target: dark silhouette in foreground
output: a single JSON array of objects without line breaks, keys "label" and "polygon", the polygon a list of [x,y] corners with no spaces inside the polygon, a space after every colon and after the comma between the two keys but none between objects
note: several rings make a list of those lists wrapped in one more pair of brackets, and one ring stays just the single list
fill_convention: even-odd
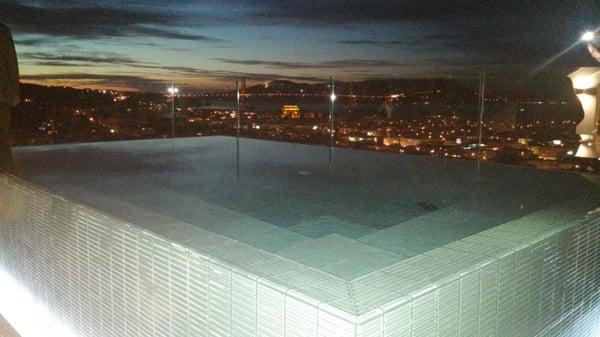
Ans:
[{"label": "dark silhouette in foreground", "polygon": [[10,116],[11,108],[19,105],[19,73],[16,53],[11,33],[8,27],[0,23],[0,172],[15,172],[12,157],[11,146],[10,123]]}]

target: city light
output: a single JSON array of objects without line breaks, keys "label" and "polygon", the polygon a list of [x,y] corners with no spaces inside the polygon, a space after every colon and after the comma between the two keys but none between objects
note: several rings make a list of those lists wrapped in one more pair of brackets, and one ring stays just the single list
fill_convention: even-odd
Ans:
[{"label": "city light", "polygon": [[179,88],[174,87],[174,84],[170,84],[172,85],[168,88],[168,91],[171,95],[171,111],[172,115],[171,122],[171,134],[172,138],[175,138],[176,134],[175,133],[175,95],[179,92]]},{"label": "city light", "polygon": [[[540,119],[523,122],[511,122],[512,134],[500,135],[502,127],[492,119],[482,125],[489,134],[480,140],[473,137],[477,123],[455,111],[447,115],[438,112],[430,115],[410,116],[396,113],[381,120],[376,113],[382,103],[399,112],[406,108],[412,109],[431,100],[427,93],[440,91],[435,84],[428,84],[430,90],[424,95],[419,88],[403,89],[407,93],[381,91],[375,96],[344,92],[344,88],[336,90],[333,82],[325,93],[321,84],[316,84],[314,89],[304,91],[304,95],[313,95],[324,108],[314,107],[298,100],[300,89],[293,86],[289,89],[274,88],[272,92],[254,94],[268,101],[248,106],[261,112],[247,111],[239,115],[250,123],[246,128],[238,128],[244,137],[248,132],[254,137],[275,140],[294,141],[319,144],[327,143],[389,152],[429,154],[445,157],[476,159],[470,154],[481,143],[488,147],[485,156],[490,161],[512,160],[518,164],[550,168],[573,169],[575,164],[571,162],[561,162],[568,149],[578,153],[575,147],[581,144],[587,149],[593,148],[586,143],[596,144],[592,138],[579,142],[572,138],[561,138],[565,128],[570,129],[581,122],[572,120],[558,122],[552,119]],[[170,82],[163,92],[167,99],[157,102],[134,93],[113,92],[105,94],[111,98],[128,96],[151,116],[160,111],[170,113],[169,119],[142,121],[133,126],[121,125],[117,117],[101,116],[96,112],[104,107],[87,108],[75,105],[71,110],[74,117],[83,119],[86,123],[86,130],[89,134],[77,133],[71,137],[87,140],[112,140],[118,135],[120,139],[151,137],[165,137],[227,134],[239,130],[231,120],[239,117],[237,113],[227,102],[236,97],[237,91],[184,94],[188,97],[200,96],[204,100],[224,103],[211,106],[197,106],[194,100],[177,100],[183,92]],[[573,73],[570,77],[575,88],[575,93],[584,112],[595,111],[597,101],[593,89],[598,86],[600,72],[593,68],[585,68]],[[363,104],[360,109],[371,109],[356,119],[342,115],[337,119],[333,118],[338,94],[359,99],[354,104]],[[48,111],[46,120],[34,127],[41,139],[50,139],[65,132],[57,122],[52,111]],[[527,106],[543,104],[545,108],[552,110],[556,104],[566,104],[557,97],[547,101],[535,96],[525,98],[520,109],[522,113],[528,111]],[[115,116],[132,113],[131,107],[125,104],[110,107],[117,109]],[[547,127],[551,127],[553,138],[545,138],[540,131]],[[269,102],[271,95],[288,96],[285,101]],[[487,98],[492,102],[503,102],[507,97],[491,95]],[[408,97],[406,102],[390,102],[390,96]],[[578,128],[581,133],[592,135],[592,130]],[[328,121],[324,106],[328,103],[330,115]],[[455,103],[450,97],[439,97],[445,100]],[[356,82],[353,87],[358,88],[364,84]],[[31,143],[40,141],[32,136]],[[177,129],[177,123],[187,124]],[[240,98],[246,95],[240,91]],[[382,86],[388,85],[384,79]],[[556,162],[551,164],[548,158]]]},{"label": "city light", "polygon": [[594,40],[595,38],[595,33],[591,31],[587,31],[581,36],[581,40],[585,42],[590,42]]}]

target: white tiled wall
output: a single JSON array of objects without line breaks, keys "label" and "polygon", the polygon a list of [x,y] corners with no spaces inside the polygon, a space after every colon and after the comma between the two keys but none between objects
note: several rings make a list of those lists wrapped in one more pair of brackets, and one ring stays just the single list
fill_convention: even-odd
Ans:
[{"label": "white tiled wall", "polygon": [[[533,336],[546,337],[571,336],[597,336],[600,330],[600,214],[592,213],[567,220],[559,216],[574,209],[565,208],[538,213],[491,229],[352,281],[334,283],[327,274],[259,252],[262,263],[253,263],[242,247],[226,238],[213,237],[187,238],[210,248],[197,250],[52,195],[11,177],[0,176],[0,275],[12,279],[30,295],[38,306],[46,309],[50,329],[54,318],[77,336],[280,336],[367,337]],[[226,257],[247,262],[248,268],[235,267],[205,252],[218,251],[220,245],[229,249]],[[0,306],[0,310],[21,310],[18,304],[5,301]],[[49,330],[48,336],[65,336]]]}]

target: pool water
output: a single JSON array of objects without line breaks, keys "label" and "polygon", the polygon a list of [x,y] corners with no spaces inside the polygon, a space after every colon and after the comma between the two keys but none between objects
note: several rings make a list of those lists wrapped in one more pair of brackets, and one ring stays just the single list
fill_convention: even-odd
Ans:
[{"label": "pool water", "polygon": [[[333,168],[329,167],[327,147],[247,139],[241,139],[239,174],[236,158],[236,139],[228,137],[203,137],[171,140],[154,140],[26,147],[15,148],[15,159],[30,181],[71,200],[91,205],[108,213],[132,222],[185,222],[348,280],[447,244],[492,227],[563,202],[576,195],[593,193],[598,187],[575,173],[485,164],[478,170],[475,162],[347,149],[333,149]],[[145,218],[128,219],[128,209],[148,214]]]}]

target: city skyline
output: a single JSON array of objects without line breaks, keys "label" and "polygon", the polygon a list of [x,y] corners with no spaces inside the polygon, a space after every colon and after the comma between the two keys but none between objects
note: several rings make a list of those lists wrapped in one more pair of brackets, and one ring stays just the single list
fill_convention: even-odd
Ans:
[{"label": "city skyline", "polygon": [[[202,2],[194,1],[158,2],[154,1],[3,1],[0,21],[12,29],[19,56],[23,81],[48,85],[157,91],[164,90],[166,83],[173,82],[183,88],[209,89],[230,88],[234,77],[246,77],[251,83],[280,79],[311,82],[321,81],[332,75],[341,80],[361,80],[369,78],[471,76],[484,68],[510,82],[541,70],[563,75],[575,67],[594,64],[582,44],[576,44],[581,31],[596,28],[594,20],[600,12],[600,5],[592,1],[579,1],[566,4],[557,0],[526,4],[486,1],[475,4],[452,4],[442,1],[424,1],[417,4],[400,1],[315,1],[311,2],[241,1]],[[566,50],[554,63],[547,62]]]}]

